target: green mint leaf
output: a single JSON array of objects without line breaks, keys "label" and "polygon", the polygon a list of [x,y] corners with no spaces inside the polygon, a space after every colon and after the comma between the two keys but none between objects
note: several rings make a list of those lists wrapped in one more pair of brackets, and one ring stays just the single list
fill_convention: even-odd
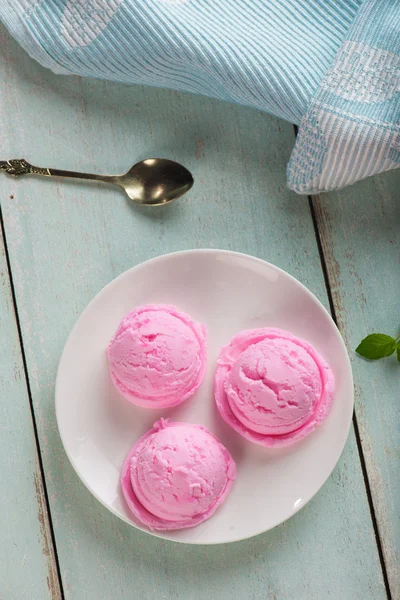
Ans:
[{"label": "green mint leaf", "polygon": [[[372,334],[364,338],[355,351],[361,356],[370,360],[377,360],[391,355],[396,349],[396,339],[385,334]],[[400,349],[397,347],[398,357],[399,358]]]},{"label": "green mint leaf", "polygon": [[398,342],[397,347],[397,359],[400,363],[400,345]]}]

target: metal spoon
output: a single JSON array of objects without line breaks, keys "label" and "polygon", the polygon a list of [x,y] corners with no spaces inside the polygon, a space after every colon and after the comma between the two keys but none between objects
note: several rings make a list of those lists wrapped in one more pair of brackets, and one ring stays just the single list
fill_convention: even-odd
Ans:
[{"label": "metal spoon", "polygon": [[167,159],[149,158],[134,165],[126,174],[113,176],[84,173],[37,167],[30,165],[25,159],[14,159],[6,161],[0,161],[0,169],[13,176],[26,175],[39,175],[49,177],[65,177],[99,181],[116,185],[125,190],[128,197],[139,204],[156,206],[169,203],[185,194],[192,186],[194,182],[191,173],[184,167],[178,163]]}]

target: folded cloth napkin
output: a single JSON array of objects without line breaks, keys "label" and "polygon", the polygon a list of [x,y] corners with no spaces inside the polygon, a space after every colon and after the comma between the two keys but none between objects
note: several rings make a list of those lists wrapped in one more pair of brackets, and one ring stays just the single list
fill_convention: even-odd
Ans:
[{"label": "folded cloth napkin", "polygon": [[288,185],[298,193],[314,193],[342,187],[362,178],[400,166],[400,0],[0,0],[0,18],[12,34],[34,59],[58,73],[71,73],[119,81],[166,87],[197,93],[256,107],[299,125],[299,133],[288,167]]}]

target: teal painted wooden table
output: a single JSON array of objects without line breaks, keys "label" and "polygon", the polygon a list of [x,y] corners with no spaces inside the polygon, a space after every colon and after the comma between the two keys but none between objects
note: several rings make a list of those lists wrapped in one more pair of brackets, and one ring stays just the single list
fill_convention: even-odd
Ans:
[{"label": "teal painted wooden table", "polygon": [[[40,165],[92,171],[122,171],[137,159],[156,154],[183,162],[195,175],[196,185],[190,195],[167,209],[142,210],[129,204],[119,192],[94,185],[60,183],[32,178],[23,180],[0,178],[1,225],[0,248],[0,453],[1,459],[0,600],[145,600],[149,599],[362,600],[400,599],[400,366],[393,360],[368,365],[353,354],[359,340],[374,329],[396,334],[399,326],[398,297],[400,286],[400,172],[392,172],[336,193],[310,198],[296,196],[285,188],[285,168],[294,140],[293,126],[263,113],[202,98],[161,90],[54,76],[30,60],[4,31],[0,30],[1,158],[25,157]],[[198,247],[221,247],[253,254],[283,267],[309,287],[334,314],[352,356],[356,386],[356,409],[354,423],[341,461],[321,491],[299,514],[274,530],[245,542],[219,547],[184,547],[148,536],[125,525],[99,505],[79,481],[66,458],[56,428],[54,408],[54,381],[61,350],[74,321],[92,297],[115,276],[145,259],[170,251]]]}]

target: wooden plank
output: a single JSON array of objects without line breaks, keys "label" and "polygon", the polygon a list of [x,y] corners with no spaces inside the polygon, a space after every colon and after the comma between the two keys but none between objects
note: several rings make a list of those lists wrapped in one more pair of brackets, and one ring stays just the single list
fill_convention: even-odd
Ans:
[{"label": "wooden plank", "polygon": [[356,388],[356,412],[378,526],[393,599],[400,600],[400,391],[400,364],[393,358],[373,363],[365,361],[354,354],[354,350],[363,337],[372,332],[381,332],[396,336],[400,333],[399,304],[400,276],[400,241],[399,234],[400,212],[400,171],[393,171],[384,175],[367,180],[347,189],[315,198],[314,202],[336,311],[340,328],[345,338],[353,363]]},{"label": "wooden plank", "polygon": [[3,237],[0,229],[0,386],[1,393],[0,412],[0,472],[2,490],[0,496],[0,598],[9,599],[30,598],[34,600],[50,599],[57,600],[61,598],[56,564],[46,504],[33,427],[11,291]]},{"label": "wooden plank", "polygon": [[113,277],[142,260],[169,251],[195,247],[221,247],[251,253],[274,262],[300,279],[327,304],[324,283],[307,199],[295,196],[285,188],[285,166],[294,140],[292,127],[264,114],[211,100],[177,93],[53,75],[31,62],[4,33],[1,41],[4,55],[0,65],[3,80],[1,114],[10,118],[4,129],[4,151],[9,157],[22,155],[43,166],[118,172],[146,155],[168,156],[185,164],[195,174],[196,186],[188,197],[164,210],[140,210],[115,191],[95,185],[75,185],[39,180],[0,180],[4,203],[5,221],[45,471],[47,477],[59,559],[67,600],[148,598],[179,599],[238,598],[304,600],[386,598],[372,524],[353,432],[338,468],[318,496],[290,521],[265,535],[245,542],[221,547],[186,547],[161,541],[134,530],[111,515],[90,496],[70,467],[56,431],[54,408],[54,382],[57,364],[65,340],[77,316],[96,292]]}]

